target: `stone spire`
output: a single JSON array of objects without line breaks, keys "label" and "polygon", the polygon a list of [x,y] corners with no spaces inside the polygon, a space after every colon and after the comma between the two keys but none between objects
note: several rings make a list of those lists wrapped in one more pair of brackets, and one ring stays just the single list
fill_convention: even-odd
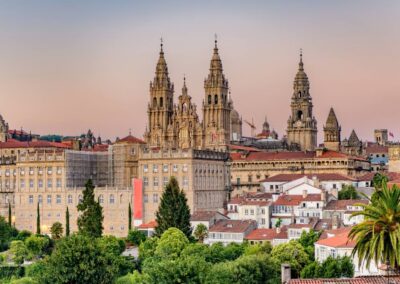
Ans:
[{"label": "stone spire", "polygon": [[293,96],[296,97],[308,97],[310,96],[309,91],[310,86],[307,74],[305,73],[304,68],[303,57],[302,50],[300,50],[300,58],[298,70],[294,80],[294,85],[293,87],[294,91]]},{"label": "stone spire", "polygon": [[326,123],[325,127],[328,128],[340,128],[336,115],[333,108],[331,106],[330,110]]},{"label": "stone spire", "polygon": [[350,145],[354,145],[354,146],[359,144],[360,142],[360,141],[354,129],[353,129],[348,140],[349,144]]},{"label": "stone spire", "polygon": [[339,124],[333,108],[331,106],[329,114],[327,118],[326,124],[323,129],[324,131],[324,147],[330,150],[336,151],[340,151],[341,143],[341,128]]},{"label": "stone spire", "polygon": [[265,120],[263,124],[263,131],[268,131],[269,132],[270,131],[270,127],[268,121],[267,120],[267,116],[265,116]]},{"label": "stone spire", "polygon": [[205,81],[205,86],[212,87],[223,87],[228,88],[228,82],[225,78],[223,71],[222,61],[220,57],[217,43],[217,39],[215,39],[215,45],[213,50],[213,54],[211,59],[210,64],[209,74]]},{"label": "stone spire", "polygon": [[188,94],[188,90],[186,84],[186,78],[184,75],[183,81],[182,94],[183,96],[187,96]]},{"label": "stone spire", "polygon": [[153,83],[153,87],[160,88],[164,87],[165,88],[171,88],[171,84],[168,72],[168,69],[166,61],[164,55],[163,47],[163,43],[161,40],[159,58],[156,67],[155,77]]}]

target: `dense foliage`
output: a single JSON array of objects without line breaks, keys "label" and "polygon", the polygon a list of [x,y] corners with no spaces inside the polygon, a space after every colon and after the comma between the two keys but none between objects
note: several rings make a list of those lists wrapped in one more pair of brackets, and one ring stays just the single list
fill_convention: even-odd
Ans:
[{"label": "dense foliage", "polygon": [[77,208],[80,213],[77,221],[79,230],[80,233],[91,237],[99,237],[102,235],[103,227],[102,223],[104,218],[103,214],[103,210],[99,202],[95,200],[94,189],[95,188],[92,182],[92,180],[88,180],[85,186],[83,193],[83,200],[78,204]]},{"label": "dense foliage", "polygon": [[341,278],[343,277],[350,278],[354,276],[354,265],[350,257],[346,256],[342,257],[335,258],[329,257],[323,262],[319,263],[315,261],[307,265],[301,272],[301,278]]},{"label": "dense foliage", "polygon": [[0,252],[8,249],[11,241],[12,240],[18,235],[18,231],[7,222],[4,217],[0,216]]},{"label": "dense foliage", "polygon": [[130,230],[126,239],[128,242],[132,244],[137,246],[146,239],[146,235],[142,232],[135,228],[134,230]]},{"label": "dense foliage", "polygon": [[358,199],[359,197],[359,195],[357,191],[353,185],[344,185],[342,189],[339,191],[338,195],[338,199],[341,200]]},{"label": "dense foliage", "polygon": [[192,229],[190,223],[190,209],[187,203],[187,199],[185,193],[179,187],[178,182],[175,177],[171,177],[169,182],[166,186],[164,190],[161,198],[160,205],[156,214],[157,227],[155,228],[155,232],[157,236],[161,236],[165,231],[172,227],[180,229],[189,239],[191,237]]},{"label": "dense foliage", "polygon": [[61,223],[60,222],[56,222],[50,227],[51,237],[54,239],[60,239],[62,236],[63,232],[63,228]]}]

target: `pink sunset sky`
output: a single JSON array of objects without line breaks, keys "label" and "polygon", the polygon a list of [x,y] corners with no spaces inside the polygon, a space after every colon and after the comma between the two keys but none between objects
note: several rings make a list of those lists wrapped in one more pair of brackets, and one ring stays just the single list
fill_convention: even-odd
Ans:
[{"label": "pink sunset sky", "polygon": [[[372,139],[374,128],[387,128],[400,140],[399,110],[400,98],[400,1],[195,1],[46,1],[0,0],[0,113],[13,129],[23,128],[39,134],[79,135],[90,128],[98,135],[110,139],[126,136],[131,128],[135,136],[142,137],[147,121],[147,103],[149,99],[149,83],[153,78],[159,50],[160,36],[164,38],[164,49],[171,79],[175,85],[175,99],[181,94],[182,81],[185,73],[189,92],[201,113],[201,104],[204,94],[203,81],[207,74],[216,32],[225,74],[229,81],[234,105],[244,119],[255,121],[259,131],[265,116],[280,136],[284,135],[289,114],[293,80],[298,67],[299,49],[303,49],[305,70],[310,80],[315,116],[318,122],[318,141],[323,139],[322,128],[332,105],[342,126],[342,138],[348,137],[353,127],[361,139]],[[244,133],[250,135],[250,129],[244,124]]]}]

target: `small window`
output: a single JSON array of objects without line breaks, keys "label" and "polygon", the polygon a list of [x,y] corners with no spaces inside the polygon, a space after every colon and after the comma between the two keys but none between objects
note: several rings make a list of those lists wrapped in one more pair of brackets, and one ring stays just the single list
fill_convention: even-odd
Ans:
[{"label": "small window", "polygon": [[115,199],[113,194],[111,194],[109,200],[110,204],[114,204],[115,203]]},{"label": "small window", "polygon": [[215,95],[214,98],[214,103],[217,104],[218,104],[218,95]]},{"label": "small window", "polygon": [[100,195],[98,201],[99,199],[99,203],[102,204],[104,203],[104,196],[102,195]]},{"label": "small window", "polygon": [[72,196],[73,195],[68,195],[68,204],[72,204],[73,201]]},{"label": "small window", "polygon": [[56,198],[56,202],[57,204],[61,204],[61,195],[57,195]]},{"label": "small window", "polygon": [[47,195],[47,204],[51,204],[52,202],[52,196],[51,195]]},{"label": "small window", "polygon": [[208,104],[211,104],[211,99],[212,101],[211,96],[211,95],[208,95]]},{"label": "small window", "polygon": [[41,204],[42,204],[43,200],[42,195],[39,195],[38,198],[38,203]]},{"label": "small window", "polygon": [[161,96],[160,101],[160,107],[163,107],[163,98]]}]

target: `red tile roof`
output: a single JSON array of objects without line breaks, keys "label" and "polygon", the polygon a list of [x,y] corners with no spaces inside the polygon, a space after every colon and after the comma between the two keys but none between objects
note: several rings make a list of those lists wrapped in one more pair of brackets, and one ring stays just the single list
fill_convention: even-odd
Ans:
[{"label": "red tile roof", "polygon": [[210,219],[217,215],[221,215],[227,218],[227,219],[229,218],[222,214],[217,211],[195,211],[191,216],[191,221],[210,221]]},{"label": "red tile roof", "polygon": [[[372,172],[371,172],[357,178],[357,180],[362,181],[372,181],[372,180],[376,173]],[[389,179],[389,181],[396,180],[396,179],[400,179],[400,173],[394,172],[385,172],[384,175],[386,175]]]},{"label": "red tile roof", "polygon": [[263,182],[288,182],[299,179],[303,177],[307,177],[307,178],[311,179],[315,177],[320,181],[354,181],[356,180],[352,178],[344,175],[333,173],[317,173],[315,174],[278,174],[267,178],[263,180],[260,181]]},{"label": "red tile roof", "polygon": [[305,196],[304,198],[303,195],[286,195],[286,194],[278,197],[278,198],[274,203],[273,201],[273,205],[279,205],[294,206],[298,205],[303,201],[321,201],[321,194],[307,194],[306,198]]},{"label": "red tile roof", "polygon": [[342,232],[332,237],[330,237],[323,239],[318,240],[315,244],[336,248],[352,248],[354,247],[356,243],[354,240],[350,240],[348,236],[349,233],[351,229],[350,227],[348,228]]},{"label": "red tile roof", "polygon": [[244,151],[255,152],[259,152],[262,150],[252,147],[244,146],[231,144],[230,146],[229,144],[229,149],[232,151]]},{"label": "red tile roof", "polygon": [[256,228],[256,221],[252,220],[218,220],[211,228],[210,226],[209,232],[224,232],[239,233],[243,233],[249,229],[251,227]]},{"label": "red tile roof", "polygon": [[131,135],[129,135],[115,142],[118,143],[122,143],[126,142],[129,143],[134,143],[145,144],[145,142],[141,139],[135,137]]},{"label": "red tile roof", "polygon": [[253,230],[245,239],[250,240],[266,240],[271,241],[275,239],[288,239],[287,228],[286,226],[282,226],[280,229],[280,233],[276,228],[272,229],[267,229],[261,228]]},{"label": "red tile roof", "polygon": [[388,146],[384,146],[375,144],[367,147],[366,148],[366,154],[370,154],[381,153],[388,153]]},{"label": "red tile roof", "polygon": [[37,141],[23,142],[12,139],[7,140],[9,141],[4,142],[0,142],[0,147],[1,149],[14,148],[62,148],[67,149],[71,148],[69,146],[64,144],[65,143],[55,142],[43,141],[41,140]]},{"label": "red tile roof", "polygon": [[360,203],[364,204],[368,204],[368,200],[331,200],[326,206],[325,210],[339,210],[343,211],[347,210],[347,206],[353,206],[356,204]]},{"label": "red tile roof", "polygon": [[157,227],[157,223],[154,219],[153,221],[151,221],[147,223],[142,224],[137,227],[140,229],[152,229],[156,227]]}]

